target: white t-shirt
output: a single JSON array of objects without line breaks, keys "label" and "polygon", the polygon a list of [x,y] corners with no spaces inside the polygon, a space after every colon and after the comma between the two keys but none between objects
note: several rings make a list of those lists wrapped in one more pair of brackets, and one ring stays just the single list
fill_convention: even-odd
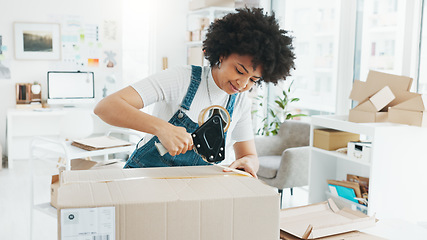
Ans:
[{"label": "white t-shirt", "polygon": [[[173,116],[180,107],[182,101],[186,94],[191,81],[191,66],[182,66],[165,70],[134,83],[131,85],[140,95],[145,106],[155,104],[152,115],[167,121]],[[189,111],[184,111],[190,118],[193,122],[197,123],[199,114],[203,109],[213,105],[219,105],[225,108],[228,100],[229,95],[217,86],[213,79],[209,66],[202,67],[201,81],[193,100]],[[251,102],[248,97],[246,92],[237,95],[232,118],[227,134],[226,145],[227,154],[234,143],[253,139],[251,112]],[[148,134],[141,143],[146,143],[153,136]]]}]

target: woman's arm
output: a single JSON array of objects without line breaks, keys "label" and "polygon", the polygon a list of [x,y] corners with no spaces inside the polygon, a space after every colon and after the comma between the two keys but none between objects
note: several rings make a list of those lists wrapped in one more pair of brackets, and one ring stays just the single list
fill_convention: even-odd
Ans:
[{"label": "woman's arm", "polygon": [[254,140],[247,140],[249,141],[237,142],[233,145],[235,153],[236,159],[229,167],[235,169],[241,169],[249,173],[254,177],[257,178],[256,174],[259,168],[259,163],[257,155],[255,148]]},{"label": "woman's arm", "polygon": [[139,110],[145,106],[138,92],[130,86],[108,96],[99,102],[94,109],[94,113],[100,117],[104,121],[109,124],[120,127],[129,128],[139,131],[155,135],[159,138],[160,141],[172,156],[180,154],[192,149],[193,142],[190,134],[182,127],[177,127],[159,118],[143,112]]}]

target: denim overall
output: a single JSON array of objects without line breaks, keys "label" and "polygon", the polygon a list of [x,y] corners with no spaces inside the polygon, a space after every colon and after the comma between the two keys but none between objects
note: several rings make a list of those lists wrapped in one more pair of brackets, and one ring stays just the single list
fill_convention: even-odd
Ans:
[{"label": "denim overall", "polygon": [[[169,153],[167,153],[161,157],[154,143],[159,141],[157,136],[153,136],[148,142],[141,147],[135,150],[125,164],[124,168],[134,168],[157,167],[180,166],[209,165],[211,164],[206,162],[193,150],[188,151],[184,154],[180,154],[172,157]],[[200,84],[202,68],[199,66],[192,66],[191,81],[189,87],[180,107],[185,110],[189,110],[194,97]],[[198,124],[193,122],[180,108],[168,122],[176,126],[186,127],[187,132],[192,133],[200,126]],[[233,112],[237,94],[234,94],[229,97],[226,108],[229,113],[231,119]]]}]

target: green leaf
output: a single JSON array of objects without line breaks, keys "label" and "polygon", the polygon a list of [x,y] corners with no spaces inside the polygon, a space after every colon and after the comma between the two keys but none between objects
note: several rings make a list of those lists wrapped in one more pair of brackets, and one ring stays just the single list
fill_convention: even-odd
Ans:
[{"label": "green leaf", "polygon": [[284,109],[285,107],[284,103],[282,101],[276,100],[275,101],[279,106],[281,109]]}]

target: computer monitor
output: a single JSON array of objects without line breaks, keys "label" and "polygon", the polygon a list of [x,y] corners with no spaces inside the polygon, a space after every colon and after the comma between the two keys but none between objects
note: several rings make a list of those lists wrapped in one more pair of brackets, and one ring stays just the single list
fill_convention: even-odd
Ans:
[{"label": "computer monitor", "polygon": [[47,74],[47,103],[50,105],[61,105],[65,107],[72,107],[77,105],[94,103],[95,101],[94,72],[84,72],[78,71],[74,72],[68,71],[49,71]]}]

